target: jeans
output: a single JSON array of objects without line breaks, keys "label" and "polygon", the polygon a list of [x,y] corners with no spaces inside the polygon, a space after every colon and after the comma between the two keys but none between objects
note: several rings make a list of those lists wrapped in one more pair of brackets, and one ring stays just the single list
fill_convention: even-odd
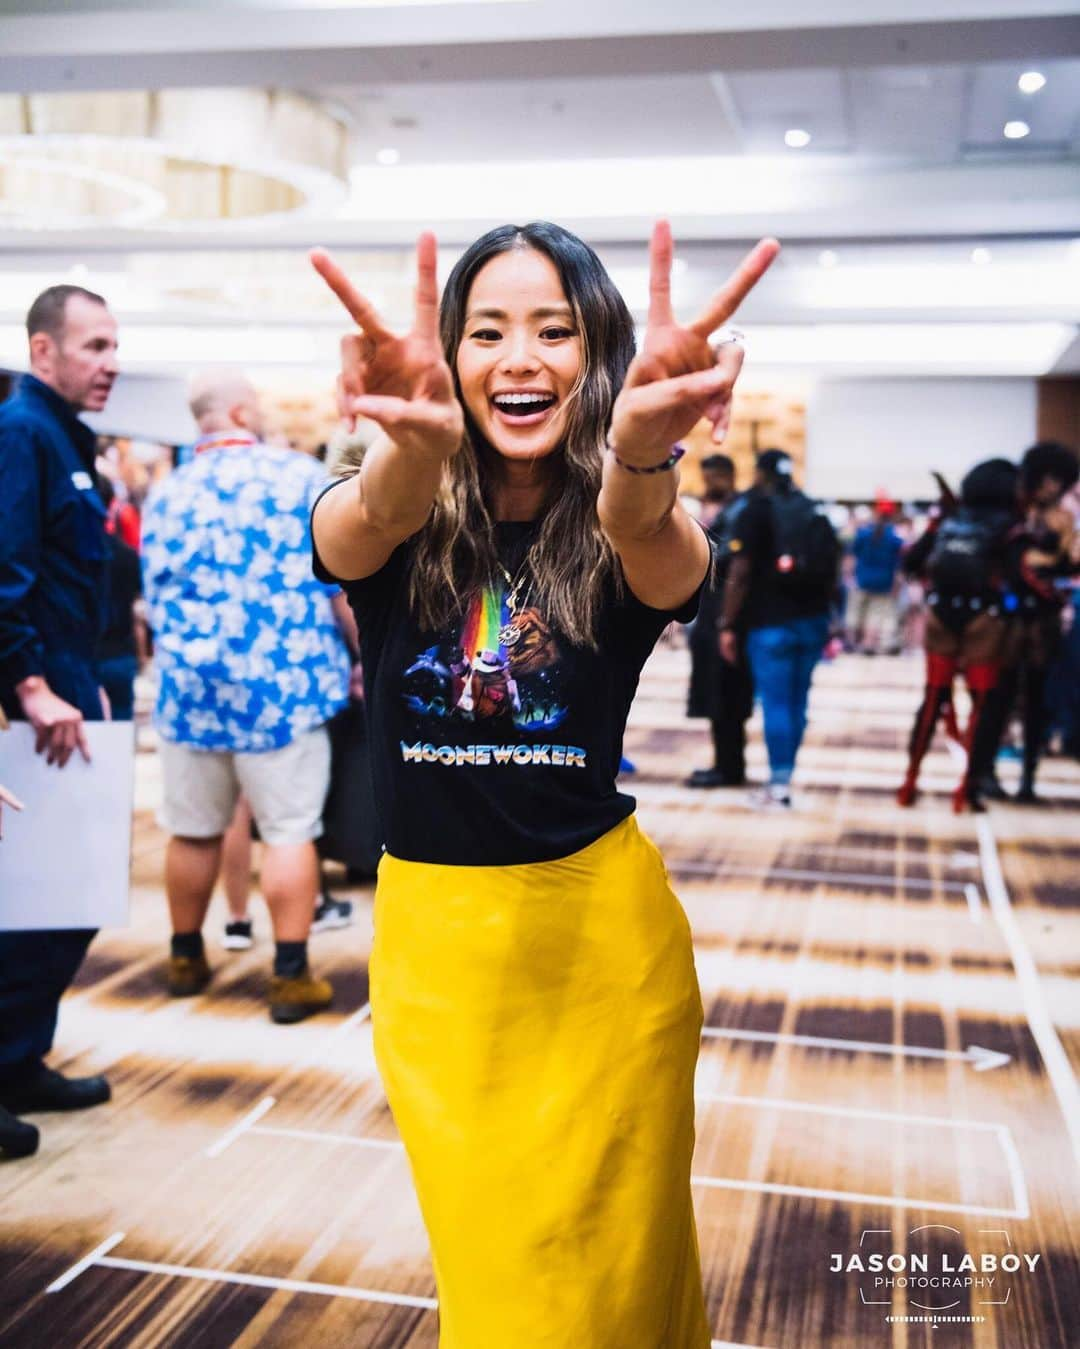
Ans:
[{"label": "jeans", "polygon": [[779,786],[790,783],[806,726],[806,711],[813,670],[819,659],[828,636],[829,617],[824,614],[792,620],[782,625],[756,628],[748,632],[747,647],[756,693],[762,704],[766,744],[770,768],[770,782]]},{"label": "jeans", "polygon": [[0,931],[0,1085],[8,1085],[33,1074],[52,1047],[57,1022],[60,999],[74,977],[95,934],[93,930]]}]

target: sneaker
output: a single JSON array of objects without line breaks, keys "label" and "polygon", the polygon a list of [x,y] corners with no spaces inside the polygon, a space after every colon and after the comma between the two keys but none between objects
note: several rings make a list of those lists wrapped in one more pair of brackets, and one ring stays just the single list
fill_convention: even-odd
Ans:
[{"label": "sneaker", "polygon": [[333,987],[327,979],[314,977],[308,968],[302,974],[295,976],[272,975],[268,995],[271,1019],[278,1024],[294,1024],[330,1006],[333,998]]},{"label": "sneaker", "polygon": [[252,949],[253,944],[253,925],[250,919],[234,919],[225,924],[222,945],[226,950],[237,951]]},{"label": "sneaker", "polygon": [[211,971],[204,954],[196,958],[169,956],[167,977],[169,996],[176,997],[188,997],[195,996],[202,992],[211,979]]},{"label": "sneaker", "polygon": [[748,798],[750,806],[756,810],[788,810],[793,806],[789,788],[782,784],[769,784],[753,791]]},{"label": "sneaker", "polygon": [[324,892],[321,896],[316,908],[311,927],[313,933],[332,929],[348,927],[353,921],[353,906],[351,901],[334,899]]}]

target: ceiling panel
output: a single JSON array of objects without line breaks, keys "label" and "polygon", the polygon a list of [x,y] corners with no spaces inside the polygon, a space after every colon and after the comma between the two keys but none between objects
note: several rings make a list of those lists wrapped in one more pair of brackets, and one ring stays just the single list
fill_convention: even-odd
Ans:
[{"label": "ceiling panel", "polygon": [[381,147],[398,149],[403,163],[441,163],[468,160],[495,161],[589,157],[624,157],[630,145],[636,155],[734,153],[741,145],[707,74],[675,74],[667,76],[574,80],[478,81],[437,84],[388,84],[362,87],[334,86],[319,92],[352,122],[354,163],[372,162]]},{"label": "ceiling panel", "polygon": [[954,158],[964,133],[970,72],[964,67],[895,66],[852,70],[846,73],[854,135],[854,148],[859,154],[917,156],[923,159],[948,160]]},{"label": "ceiling panel", "polygon": [[774,154],[785,152],[784,132],[793,128],[804,129],[812,134],[810,149],[816,152],[845,153],[851,150],[851,130],[845,82],[840,70],[797,70],[793,71],[760,71],[729,75],[727,82],[743,128],[743,149],[751,153]]},{"label": "ceiling panel", "polygon": [[[1080,60],[1033,62],[1031,67],[1014,64],[989,64],[973,68],[971,98],[964,136],[968,145],[983,148],[998,146],[1013,152],[1033,151],[1037,149],[1075,147],[1080,137]],[[1016,83],[1021,72],[1030,67],[1046,75],[1047,83],[1037,94],[1024,95]],[[1005,122],[1021,119],[1031,127],[1031,135],[1020,141],[1005,142],[1002,133]]]}]

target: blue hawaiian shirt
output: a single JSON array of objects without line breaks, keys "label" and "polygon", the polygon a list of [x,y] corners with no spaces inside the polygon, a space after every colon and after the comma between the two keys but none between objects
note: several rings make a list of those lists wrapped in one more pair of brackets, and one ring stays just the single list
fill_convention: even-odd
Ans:
[{"label": "blue hawaiian shirt", "polygon": [[154,723],[164,739],[208,751],[259,752],[279,748],[327,720],[347,702],[351,662],[329,602],[336,589],[318,582],[312,574],[309,515],[314,499],[327,482],[322,466],[300,452],[265,445],[233,433],[200,441],[195,459],[172,472],[151,494],[145,507],[142,540],[144,582],[160,680]]}]

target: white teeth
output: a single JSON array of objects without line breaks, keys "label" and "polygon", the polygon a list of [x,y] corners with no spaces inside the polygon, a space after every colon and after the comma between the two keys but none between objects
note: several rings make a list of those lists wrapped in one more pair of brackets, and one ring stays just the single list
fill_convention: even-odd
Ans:
[{"label": "white teeth", "polygon": [[521,405],[533,403],[548,403],[553,399],[551,395],[521,393],[523,394],[504,394],[496,395],[493,401],[498,405]]}]

